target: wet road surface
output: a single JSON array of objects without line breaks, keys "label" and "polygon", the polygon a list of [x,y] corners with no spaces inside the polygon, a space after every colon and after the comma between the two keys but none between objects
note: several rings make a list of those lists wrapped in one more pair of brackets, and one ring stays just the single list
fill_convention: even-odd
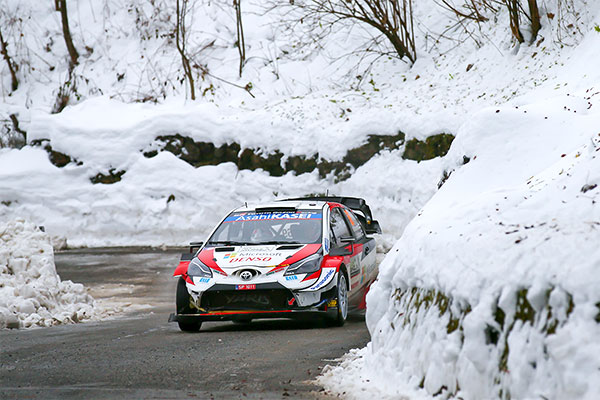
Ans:
[{"label": "wet road surface", "polygon": [[351,316],[344,327],[332,328],[319,321],[261,320],[242,325],[225,322],[205,322],[199,333],[182,333],[175,323],[167,323],[169,314],[174,310],[176,279],[170,277],[179,259],[180,249],[161,250],[133,248],[117,249],[83,249],[56,253],[55,260],[60,279],[83,283],[101,305],[124,310],[117,316],[105,321],[25,330],[0,330],[0,399],[99,398],[180,399],[224,399],[233,398],[270,399],[325,398],[313,381],[324,366],[353,348],[364,347],[370,338],[362,316]]}]

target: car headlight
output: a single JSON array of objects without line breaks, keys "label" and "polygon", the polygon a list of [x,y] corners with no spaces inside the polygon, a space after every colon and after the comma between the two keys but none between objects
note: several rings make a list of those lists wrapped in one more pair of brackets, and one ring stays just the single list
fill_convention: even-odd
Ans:
[{"label": "car headlight", "polygon": [[313,254],[289,266],[284,274],[285,276],[290,275],[310,273],[320,270],[322,260],[322,256],[319,254]]},{"label": "car headlight", "polygon": [[193,276],[202,277],[212,277],[212,270],[206,265],[197,258],[194,258],[190,263],[187,271],[187,275],[191,277]]}]

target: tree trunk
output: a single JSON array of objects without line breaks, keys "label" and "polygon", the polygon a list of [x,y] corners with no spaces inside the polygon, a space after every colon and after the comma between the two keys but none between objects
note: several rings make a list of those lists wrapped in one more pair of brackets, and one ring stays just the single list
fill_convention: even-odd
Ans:
[{"label": "tree trunk", "polygon": [[70,58],[70,64],[71,68],[78,64],[78,59],[79,55],[73,43],[71,34],[69,26],[66,0],[55,0],[55,6],[58,7],[61,15],[63,35],[65,40],[66,45]]},{"label": "tree trunk", "polygon": [[19,82],[16,75],[15,68],[8,54],[7,48],[7,44],[4,40],[0,29],[0,53],[6,61],[11,77],[11,88],[13,92],[17,90],[19,85]]},{"label": "tree trunk", "polygon": [[528,0],[529,9],[530,11],[532,34],[531,42],[533,42],[537,36],[538,33],[541,28],[539,11],[536,0]]},{"label": "tree trunk", "polygon": [[239,70],[239,75],[241,78],[246,55],[245,52],[245,42],[243,29],[241,7],[241,0],[234,0],[233,4],[236,12],[237,34],[237,43],[240,57]]},{"label": "tree trunk", "polygon": [[505,4],[506,4],[509,12],[510,24],[511,31],[513,35],[519,43],[523,43],[524,39],[520,31],[519,20],[519,0],[505,0]]},{"label": "tree trunk", "polygon": [[19,123],[19,122],[16,114],[10,114],[9,118],[13,124],[13,129],[17,132],[21,134],[23,138],[24,144],[27,144],[27,133],[21,129],[20,130]]},{"label": "tree trunk", "polygon": [[186,41],[187,43],[185,20],[188,5],[187,0],[176,0],[176,35],[176,47],[181,57],[183,70],[190,86],[190,96],[191,100],[196,100],[193,73],[189,60],[186,53]]}]

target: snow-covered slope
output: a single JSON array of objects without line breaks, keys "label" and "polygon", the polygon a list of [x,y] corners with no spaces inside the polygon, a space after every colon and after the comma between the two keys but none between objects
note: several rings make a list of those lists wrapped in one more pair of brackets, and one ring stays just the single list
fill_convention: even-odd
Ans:
[{"label": "snow-covered slope", "polygon": [[561,61],[557,78],[504,105],[480,110],[462,125],[446,159],[448,171],[453,170],[448,180],[410,223],[380,267],[380,276],[367,297],[367,323],[373,339],[366,349],[348,355],[340,367],[329,369],[320,380],[332,391],[354,393],[349,397],[362,398],[364,393],[372,393],[374,398],[457,396],[466,399],[511,398],[596,399],[600,393],[600,347],[596,339],[600,333],[600,247],[600,128],[600,34],[590,28],[584,40]]},{"label": "snow-covered slope", "polygon": [[[6,0],[8,13],[28,15],[19,25],[26,35],[17,43],[9,42],[9,49],[33,49],[40,57],[31,56],[32,52],[15,52],[30,69],[21,69],[22,86],[0,106],[3,117],[16,112],[29,141],[47,140],[54,150],[70,156],[73,161],[61,169],[51,164],[38,146],[17,150],[0,149],[0,217],[20,216],[47,227],[50,234],[66,236],[70,245],[184,244],[209,229],[224,213],[244,202],[325,192],[366,197],[388,235],[398,238],[408,222],[435,192],[444,168],[440,159],[419,163],[401,158],[402,150],[381,154],[357,169],[349,180],[337,183],[334,175],[322,180],[316,173],[274,177],[263,171],[238,170],[231,164],[194,168],[164,151],[154,158],[143,157],[157,136],[178,134],[217,145],[234,143],[262,154],[282,153],[284,158],[298,155],[335,161],[367,141],[368,135],[393,135],[402,130],[407,140],[442,133],[453,134],[480,109],[512,100],[545,86],[563,94],[570,80],[560,65],[569,58],[571,49],[556,42],[557,24],[549,20],[542,32],[545,42],[514,49],[506,24],[483,24],[478,35],[481,46],[470,40],[456,47],[463,34],[456,30],[454,40],[441,40],[431,48],[431,37],[453,22],[435,2],[420,2],[414,6],[419,26],[419,58],[412,68],[398,60],[383,58],[366,70],[360,68],[362,55],[349,52],[370,33],[358,28],[339,28],[321,43],[321,51],[309,46],[290,52],[295,36],[281,31],[281,12],[265,13],[263,2],[247,3],[248,64],[241,78],[237,77],[235,37],[229,3],[198,1],[191,43],[198,47],[208,37],[218,39],[203,58],[212,74],[242,86],[251,80],[255,96],[209,76],[198,85],[215,87],[196,102],[186,101],[185,81],[173,80],[160,104],[130,104],[153,89],[147,75],[151,64],[159,81],[178,69],[171,38],[149,33],[173,29],[167,17],[172,10],[158,2],[131,1],[127,10],[113,2],[74,2],[70,9],[75,44],[94,49],[90,54],[83,53],[75,71],[85,77],[70,101],[74,105],[55,115],[48,115],[66,73],[67,59],[58,18],[50,3],[40,8]],[[112,172],[124,174],[120,182],[108,185],[90,183],[91,177]],[[591,30],[591,17],[584,6],[578,18],[582,30]],[[41,39],[40,28],[54,38],[50,46]],[[546,11],[556,13],[556,4],[548,4]],[[9,74],[3,74],[7,89]],[[269,72],[276,64],[279,73]]]}]

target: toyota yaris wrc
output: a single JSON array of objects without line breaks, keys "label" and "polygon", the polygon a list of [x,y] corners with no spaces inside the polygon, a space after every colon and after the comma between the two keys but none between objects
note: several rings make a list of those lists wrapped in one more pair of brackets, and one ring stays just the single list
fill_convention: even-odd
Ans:
[{"label": "toyota yaris wrc", "polygon": [[176,313],[171,314],[169,321],[177,321],[182,331],[198,331],[204,321],[231,320],[235,322],[248,322],[256,318],[291,318],[308,314],[322,314],[334,324],[340,326],[344,324],[349,309],[365,308],[364,299],[370,285],[377,276],[375,240],[367,235],[381,232],[378,222],[373,220],[370,209],[363,199],[344,197],[313,197],[285,200],[254,207],[246,206],[233,210],[217,225],[205,243],[191,243],[189,254],[184,254],[174,273],[178,280],[176,299]]}]

